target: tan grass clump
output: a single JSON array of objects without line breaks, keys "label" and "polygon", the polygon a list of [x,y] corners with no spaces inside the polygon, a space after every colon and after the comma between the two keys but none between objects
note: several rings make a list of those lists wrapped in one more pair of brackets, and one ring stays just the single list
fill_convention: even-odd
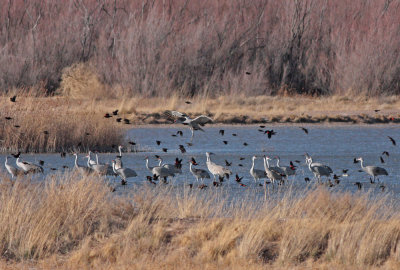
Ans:
[{"label": "tan grass clump", "polygon": [[64,69],[62,74],[60,87],[59,91],[62,95],[71,97],[75,99],[101,99],[108,98],[112,96],[112,92],[107,91],[106,87],[100,80],[94,69],[87,64],[81,63],[77,63]]}]

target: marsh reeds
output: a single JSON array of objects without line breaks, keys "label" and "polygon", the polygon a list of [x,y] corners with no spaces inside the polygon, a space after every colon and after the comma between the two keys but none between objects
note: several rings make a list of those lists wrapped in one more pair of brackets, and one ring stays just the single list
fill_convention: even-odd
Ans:
[{"label": "marsh reeds", "polygon": [[5,181],[6,176],[2,175],[3,182],[0,192],[0,212],[1,260],[9,266],[39,266],[44,268],[87,269],[232,269],[252,269],[269,268],[302,269],[313,266],[329,269],[371,269],[384,266],[388,269],[397,269],[400,264],[400,254],[398,248],[400,237],[400,221],[399,210],[389,196],[373,197],[367,194],[333,193],[324,188],[314,188],[300,196],[292,192],[276,197],[270,197],[266,202],[250,193],[234,200],[228,199],[226,187],[202,190],[158,185],[135,184],[131,189],[112,193],[104,180],[94,177],[86,177],[68,173],[48,177],[42,182],[20,178],[13,183]]}]

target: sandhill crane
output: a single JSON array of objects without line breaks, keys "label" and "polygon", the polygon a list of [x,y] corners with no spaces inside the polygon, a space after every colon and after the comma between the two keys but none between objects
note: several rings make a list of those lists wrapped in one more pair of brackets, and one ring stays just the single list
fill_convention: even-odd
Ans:
[{"label": "sandhill crane", "polygon": [[328,166],[320,163],[313,162],[313,161],[311,157],[312,156],[306,155],[306,162],[308,165],[309,169],[314,175],[318,180],[319,183],[321,179],[321,176],[324,176],[329,177],[331,173],[333,173],[332,169]]},{"label": "sandhill crane", "polygon": [[208,123],[212,123],[213,121],[210,117],[203,115],[201,115],[193,119],[190,118],[187,114],[176,111],[175,111],[168,110],[163,113],[164,116],[173,121],[176,123],[180,123],[186,125],[190,127],[192,133],[191,138],[191,142],[193,139],[195,130],[199,130],[204,132],[204,131],[201,127]]},{"label": "sandhill crane", "polygon": [[254,169],[255,164],[255,160],[258,157],[254,156],[252,158],[252,165],[250,171],[250,173],[254,179],[255,182],[260,179],[267,178],[267,176],[266,172],[262,170]]},{"label": "sandhill crane", "polygon": [[129,168],[121,168],[117,169],[115,168],[116,162],[115,160],[112,160],[112,166],[114,173],[120,176],[122,180],[126,182],[127,177],[128,178],[135,177],[137,176],[137,173],[133,170]]},{"label": "sandhill crane", "polygon": [[208,169],[214,177],[214,181],[216,180],[216,176],[217,174],[220,178],[224,178],[226,175],[227,179],[232,173],[229,169],[227,169],[220,165],[218,165],[211,161],[210,156],[211,155],[213,155],[213,153],[206,152],[207,159],[206,164]]},{"label": "sandhill crane", "polygon": [[287,177],[293,175],[295,175],[295,169],[293,169],[289,166],[280,166],[280,158],[281,157],[277,156],[275,157],[277,161],[276,166],[281,169],[283,170],[283,174]]},{"label": "sandhill crane", "polygon": [[88,161],[90,165],[95,165],[96,163],[96,161],[91,159],[91,156],[92,152],[90,151],[88,152],[89,160],[90,161]]},{"label": "sandhill crane", "polygon": [[43,169],[41,166],[34,164],[33,163],[24,161],[20,161],[20,158],[19,155],[16,161],[16,165],[26,173],[43,173]]},{"label": "sandhill crane", "polygon": [[173,177],[176,175],[167,168],[162,166],[155,166],[154,168],[153,166],[152,172],[153,176],[154,176],[158,178],[163,178],[164,181],[166,181],[169,176]]},{"label": "sandhill crane", "polygon": [[90,164],[90,155],[87,155],[88,160],[87,164],[89,168],[93,169],[94,172],[101,175],[114,175],[114,173],[112,167],[108,164],[101,164],[99,163],[97,153],[96,155],[96,164]]},{"label": "sandhill crane", "polygon": [[363,166],[363,159],[364,158],[360,157],[355,160],[360,161],[362,170],[368,174],[373,177],[373,182],[375,182],[375,180],[376,176],[383,175],[388,175],[388,173],[384,168],[376,166]]},{"label": "sandhill crane", "polygon": [[283,174],[281,174],[281,172],[276,171],[275,168],[277,167],[270,167],[268,161],[272,159],[269,157],[265,157],[264,155],[264,168],[268,178],[270,179],[273,184],[274,184],[276,180],[282,181]]},{"label": "sandhill crane", "polygon": [[94,170],[92,168],[88,167],[80,166],[78,163],[78,157],[77,153],[72,154],[75,156],[75,164],[74,169],[78,171],[82,174],[89,174],[93,172]]},{"label": "sandhill crane", "polygon": [[123,149],[122,145],[120,145],[118,146],[119,156],[116,157],[115,162],[115,168],[118,169],[123,167],[122,158],[122,147]]},{"label": "sandhill crane", "polygon": [[8,172],[11,174],[12,178],[13,178],[21,174],[23,172],[21,171],[20,170],[13,166],[8,164],[8,156],[6,156],[5,162],[5,166]]},{"label": "sandhill crane", "polygon": [[172,173],[177,174],[181,174],[182,172],[181,168],[179,168],[177,163],[173,164],[162,164],[163,160],[161,157],[157,157],[157,158],[159,161],[159,166],[165,167],[166,168],[172,172]]},{"label": "sandhill crane", "polygon": [[[150,165],[149,167],[149,159],[147,155],[145,158],[146,164],[146,168],[150,171],[152,171],[154,167],[157,167],[155,166],[151,167]],[[161,166],[161,162],[162,162],[160,159],[159,166]]]},{"label": "sandhill crane", "polygon": [[200,169],[192,168],[192,165],[198,165],[195,161],[191,160],[190,162],[189,160],[190,166],[189,168],[191,173],[193,174],[197,181],[199,181],[200,178],[203,183],[203,179],[205,178],[210,179],[210,175],[209,174],[206,170],[202,169]]}]

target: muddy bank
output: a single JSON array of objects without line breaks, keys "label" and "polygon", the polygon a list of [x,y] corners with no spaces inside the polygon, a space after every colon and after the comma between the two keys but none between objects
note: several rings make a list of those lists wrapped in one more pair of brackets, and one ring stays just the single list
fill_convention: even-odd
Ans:
[{"label": "muddy bank", "polygon": [[[374,115],[368,114],[340,115],[312,115],[304,114],[300,115],[282,116],[278,115],[269,117],[251,117],[247,115],[235,115],[223,114],[215,115],[211,113],[207,114],[214,119],[214,123],[219,124],[248,124],[271,123],[310,123],[314,124],[335,123],[364,124],[379,124],[400,123],[400,114],[392,115],[384,115],[378,114]],[[132,117],[132,122],[139,125],[154,124],[168,124],[172,122],[163,117],[161,113],[149,113],[151,114],[141,113],[142,114],[137,114]]]}]

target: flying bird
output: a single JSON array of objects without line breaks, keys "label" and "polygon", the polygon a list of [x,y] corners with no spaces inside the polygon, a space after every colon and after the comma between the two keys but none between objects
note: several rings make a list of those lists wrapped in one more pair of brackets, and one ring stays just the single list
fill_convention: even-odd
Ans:
[{"label": "flying bird", "polygon": [[222,136],[224,136],[224,130],[220,129],[222,130],[219,130],[219,134]]},{"label": "flying bird", "polygon": [[381,155],[380,160],[380,161],[382,164],[386,162],[384,160]]},{"label": "flying bird", "polygon": [[187,114],[176,111],[174,111],[168,110],[163,113],[163,116],[170,120],[171,120],[175,123],[180,123],[189,126],[192,133],[191,140],[191,142],[194,136],[194,131],[195,131],[199,130],[204,132],[204,131],[201,127],[208,123],[212,123],[213,121],[210,117],[203,115],[201,115],[193,119],[188,116]]},{"label": "flying bird", "polygon": [[300,127],[307,135],[308,133],[308,129],[304,128],[305,127]]},{"label": "flying bird", "polygon": [[385,155],[389,157],[390,155],[388,151],[384,151],[383,153],[382,151],[382,155]]},{"label": "flying bird", "polygon": [[185,101],[186,104],[191,104],[191,102],[189,101]]},{"label": "flying bird", "polygon": [[107,112],[104,116],[104,118],[111,118],[112,116],[108,113]]},{"label": "flying bird", "polygon": [[16,97],[18,96],[14,95],[13,97],[10,97],[10,101],[12,102],[16,102]]},{"label": "flying bird", "polygon": [[390,140],[394,146],[396,146],[396,142],[392,137],[388,136],[387,136]]},{"label": "flying bird", "polygon": [[223,142],[225,145],[229,144],[227,143],[229,142],[224,140]]},{"label": "flying bird", "polygon": [[265,135],[266,133],[269,139],[274,135],[276,135],[276,132],[273,130],[266,130],[264,133]]},{"label": "flying bird", "polygon": [[183,132],[180,130],[178,130],[177,133],[177,135],[183,136]]},{"label": "flying bird", "polygon": [[241,182],[241,181],[243,178],[243,176],[241,177],[240,178],[238,174],[236,174],[235,177],[235,181],[237,182]]},{"label": "flying bird", "polygon": [[118,109],[114,111],[111,113],[114,115],[118,115],[119,110]]},{"label": "flying bird", "polygon": [[184,146],[183,145],[179,145],[179,150],[180,148],[181,153],[186,153],[186,150]]},{"label": "flying bird", "polygon": [[6,120],[11,120],[13,118],[11,117],[5,117]]},{"label": "flying bird", "polygon": [[161,144],[161,141],[157,140],[156,139],[156,144],[159,145]]}]

